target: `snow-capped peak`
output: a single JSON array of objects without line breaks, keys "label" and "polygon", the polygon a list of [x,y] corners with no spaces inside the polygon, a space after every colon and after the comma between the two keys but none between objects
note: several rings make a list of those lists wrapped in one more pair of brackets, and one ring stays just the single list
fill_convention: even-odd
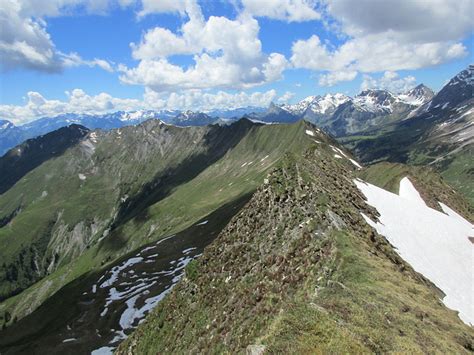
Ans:
[{"label": "snow-capped peak", "polygon": [[340,105],[345,102],[351,99],[343,94],[338,93],[334,94],[327,94],[323,96],[309,96],[297,103],[293,105],[284,105],[280,107],[288,112],[295,114],[302,114],[306,111],[309,110],[315,113],[324,114],[334,110]]},{"label": "snow-capped peak", "polygon": [[0,120],[0,130],[5,130],[11,128],[15,127],[14,126],[14,124],[7,120]]},{"label": "snow-capped peak", "polygon": [[415,106],[420,106],[432,99],[435,93],[429,88],[422,84],[421,84],[416,87],[410,90],[405,93],[398,95],[399,100],[408,104]]},{"label": "snow-capped peak", "polygon": [[177,115],[176,117],[182,120],[185,120],[194,118],[200,115],[206,115],[204,114],[199,112],[195,112],[190,110],[186,110]]},{"label": "snow-capped peak", "polygon": [[472,86],[474,85],[474,64],[470,64],[467,69],[466,69],[462,71],[450,80],[448,84],[445,86],[452,86],[460,84],[463,84],[467,85]]},{"label": "snow-capped peak", "polygon": [[366,90],[363,91],[353,99],[353,102],[356,107],[362,111],[372,112],[376,113],[383,112],[388,113],[393,111],[392,104],[398,100],[393,94],[388,91],[384,90]]},{"label": "snow-capped peak", "polygon": [[314,112],[324,114],[329,111],[335,110],[338,106],[350,100],[350,98],[345,95],[340,93],[334,94],[327,94],[323,97],[316,101],[310,104],[310,109]]}]

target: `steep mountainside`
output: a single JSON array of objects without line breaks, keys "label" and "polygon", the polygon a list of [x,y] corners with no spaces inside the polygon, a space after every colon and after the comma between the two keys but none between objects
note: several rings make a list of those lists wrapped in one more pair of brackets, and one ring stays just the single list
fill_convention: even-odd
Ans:
[{"label": "steep mountainside", "polygon": [[[228,222],[250,198],[250,193],[219,208],[196,223],[182,231],[146,245],[124,256],[124,257],[99,271],[93,272],[77,279],[63,287],[49,298],[36,310],[29,315],[8,325],[0,334],[0,352],[5,353],[33,353],[39,350],[43,353],[54,354],[71,354],[75,353],[89,354],[96,349],[109,349],[123,341],[180,279],[187,264],[202,253],[204,247],[210,243]],[[8,318],[12,316],[5,312]]]},{"label": "steep mountainside", "polygon": [[[400,185],[408,175],[429,206],[411,205],[463,233],[469,223],[454,213],[453,209],[472,221],[470,213],[459,197],[432,172],[399,166],[361,167],[337,142],[304,120],[290,125],[260,125],[244,119],[226,126],[175,127],[153,119],[137,126],[108,131],[91,131],[75,145],[27,173],[0,197],[0,210],[9,220],[0,229],[0,276],[4,301],[0,305],[0,352],[89,353],[93,350],[109,352],[125,341],[119,350],[137,353],[167,353],[258,350],[263,344],[269,352],[323,352],[330,351],[415,352],[427,349],[448,352],[463,352],[473,348],[473,333],[439,298],[466,316],[464,303],[446,288],[446,270],[438,280],[447,297],[402,260],[386,240],[375,232],[395,219],[382,208],[380,214],[364,200],[376,205],[370,193],[376,188],[357,180],[357,176],[384,187]],[[462,234],[459,245],[463,251],[456,267],[465,262],[467,236]],[[414,264],[431,277],[435,263],[428,259],[428,264]],[[456,280],[465,278],[467,268],[455,270]],[[466,282],[457,282],[465,287],[454,291],[465,297]],[[416,253],[406,255],[416,261]],[[390,194],[389,199],[405,198]]]},{"label": "steep mountainside", "polygon": [[423,84],[421,84],[410,90],[404,94],[398,95],[399,99],[409,104],[416,106],[422,105],[431,100],[435,94],[432,90]]},{"label": "steep mountainside", "polygon": [[468,197],[472,205],[474,201],[474,188],[472,183],[474,176],[472,161],[474,137],[474,100],[473,96],[474,82],[474,68],[470,67],[460,73],[447,83],[443,89],[428,102],[415,111],[415,115],[403,120],[368,131],[361,135],[343,137],[339,140],[353,150],[361,160],[370,163],[384,160],[419,165],[429,165],[437,169],[448,182]]},{"label": "steep mountainside", "polygon": [[0,194],[5,192],[27,173],[51,158],[62,155],[68,148],[76,144],[90,131],[85,127],[73,124],[34,139],[30,139],[6,153],[0,160],[0,170],[2,173],[0,177]]},{"label": "steep mountainside", "polygon": [[[410,99],[409,103],[399,98],[401,97],[384,90],[366,90],[361,93],[351,100],[339,106],[330,119],[324,126],[330,133],[338,137],[357,132],[361,132],[374,127],[379,127],[389,122],[398,121],[403,118],[416,107]],[[402,97],[410,97],[410,93],[408,93]]]},{"label": "steep mountainside", "polygon": [[[0,308],[19,318],[29,313],[62,286],[88,271],[98,268],[149,242],[182,230],[224,204],[252,191],[259,185],[265,174],[287,151],[300,151],[312,142],[313,138],[305,133],[306,122],[299,122],[293,125],[259,125],[246,120],[241,120],[231,125],[182,128],[166,125],[154,119],[140,125],[107,132],[91,131],[80,143],[72,147],[59,157],[47,161],[27,174],[0,197],[1,218],[8,218],[7,222],[0,230],[2,264],[0,268],[1,294],[4,299],[41,280],[18,296],[8,299]],[[319,141],[332,142],[328,137],[320,136]]]},{"label": "steep mountainside", "polygon": [[118,349],[118,354],[237,352],[262,353],[339,353],[392,352],[411,353],[424,352],[467,353],[473,349],[474,332],[440,302],[440,291],[402,260],[386,240],[375,232],[365,221],[366,217],[376,221],[378,213],[365,202],[354,181],[352,170],[332,154],[316,145],[303,155],[289,154],[269,175],[241,212],[235,216],[199,259],[187,265],[185,276],[138,328]]}]

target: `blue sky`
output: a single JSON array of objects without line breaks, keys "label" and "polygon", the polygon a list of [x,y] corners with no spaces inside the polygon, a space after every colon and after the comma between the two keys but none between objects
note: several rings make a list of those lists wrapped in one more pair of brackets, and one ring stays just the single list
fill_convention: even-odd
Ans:
[{"label": "blue sky", "polygon": [[125,109],[205,109],[254,105],[267,105],[271,102],[295,102],[307,96],[338,92],[355,96],[362,88],[377,87],[402,92],[421,82],[438,91],[447,80],[472,63],[473,38],[472,1],[426,0],[385,1],[383,6],[373,0],[359,0],[355,9],[353,0],[245,0],[221,1],[175,0],[50,0],[47,6],[39,6],[36,0],[5,0],[0,5],[1,24],[0,47],[2,66],[0,81],[0,116],[20,124],[35,118],[69,112],[97,113]]}]

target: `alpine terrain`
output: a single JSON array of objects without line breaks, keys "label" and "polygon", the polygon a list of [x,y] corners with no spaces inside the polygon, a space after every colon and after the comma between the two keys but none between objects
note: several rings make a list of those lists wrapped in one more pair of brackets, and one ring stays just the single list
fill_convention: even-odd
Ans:
[{"label": "alpine terrain", "polygon": [[474,0],[395,0],[373,1],[328,0],[47,0],[0,0],[0,355],[309,354],[474,354],[474,31]]},{"label": "alpine terrain", "polygon": [[[153,119],[141,124],[108,131],[92,131],[73,125],[25,143],[4,155],[2,166],[18,165],[19,170],[8,178],[4,194],[0,195],[2,252],[0,313],[3,325],[0,347],[4,353],[46,352],[53,353],[88,353],[97,350],[139,353],[230,351],[330,351],[420,351],[428,349],[461,352],[471,351],[474,338],[470,300],[470,239],[472,215],[468,204],[431,169],[384,163],[365,168],[332,138],[309,122],[267,125],[243,119],[227,125],[179,127]],[[30,152],[35,145],[51,147],[39,155]],[[423,257],[424,245],[430,244],[433,259]],[[397,230],[400,218],[406,221],[405,229]],[[411,244],[404,237],[409,230]]]}]

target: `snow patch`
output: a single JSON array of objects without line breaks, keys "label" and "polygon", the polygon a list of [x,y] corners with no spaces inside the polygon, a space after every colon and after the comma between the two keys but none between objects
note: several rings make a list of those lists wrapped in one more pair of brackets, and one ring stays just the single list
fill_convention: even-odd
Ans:
[{"label": "snow patch", "polygon": [[206,220],[200,223],[196,224],[196,226],[204,225],[208,223],[208,220]]},{"label": "snow patch", "polygon": [[75,338],[67,338],[69,339],[65,339],[61,342],[64,343],[75,341],[78,339]]},{"label": "snow patch", "polygon": [[334,157],[338,159],[342,159],[342,157],[340,155],[336,154],[334,154]]},{"label": "snow patch", "polygon": [[314,132],[310,130],[306,130],[305,133],[310,136],[314,136],[313,137],[315,136]]},{"label": "snow patch", "polygon": [[[359,169],[362,169],[362,167],[359,163],[352,159],[343,152],[342,150],[331,145],[332,150],[335,152],[339,153],[347,159],[354,165]],[[337,153],[335,156],[337,159],[336,155],[340,158],[341,158]]]},{"label": "snow patch", "polygon": [[91,132],[89,136],[90,140],[94,143],[97,143],[97,133],[95,132]]},{"label": "snow patch", "polygon": [[113,347],[105,346],[98,349],[92,351],[91,354],[92,355],[113,355],[113,351],[114,349]]},{"label": "snow patch", "polygon": [[354,165],[359,169],[362,169],[362,166],[356,161],[350,158],[349,157],[350,162]]},{"label": "snow patch", "polygon": [[111,286],[115,283],[118,278],[119,273],[125,269],[135,264],[139,263],[143,261],[143,257],[132,257],[121,264],[121,265],[113,267],[110,272],[111,276],[105,281],[100,285],[100,288],[110,287]]},{"label": "snow patch", "polygon": [[455,218],[462,223],[467,223],[470,227],[470,223],[463,218],[465,217],[463,217],[446,205],[440,202],[439,203],[444,213],[453,218]]},{"label": "snow patch", "polygon": [[421,205],[426,206],[425,202],[419,193],[408,178],[409,177],[405,177],[400,181],[399,188],[399,196],[402,198],[410,200]]},{"label": "snow patch", "polygon": [[467,324],[474,324],[474,307],[472,307],[472,291],[474,287],[472,260],[473,260],[474,245],[467,238],[473,235],[473,225],[449,208],[445,209],[441,205],[446,214],[433,209],[427,206],[409,180],[405,177],[400,184],[400,196],[359,180],[354,181],[357,186],[367,199],[368,204],[376,208],[380,214],[379,220],[375,222],[363,214],[364,219],[393,245],[401,257],[415,269],[430,280],[445,293],[444,302],[446,306],[459,312],[459,317]]},{"label": "snow patch", "polygon": [[81,174],[78,174],[79,179],[83,181],[86,180],[86,176],[84,174],[80,173]]}]

